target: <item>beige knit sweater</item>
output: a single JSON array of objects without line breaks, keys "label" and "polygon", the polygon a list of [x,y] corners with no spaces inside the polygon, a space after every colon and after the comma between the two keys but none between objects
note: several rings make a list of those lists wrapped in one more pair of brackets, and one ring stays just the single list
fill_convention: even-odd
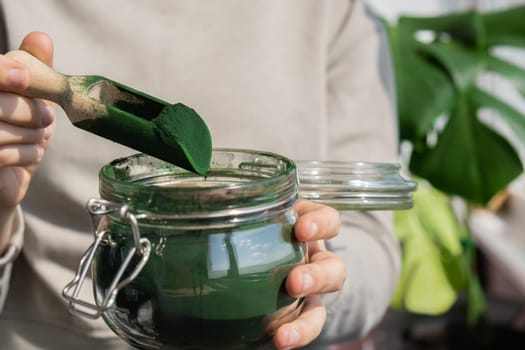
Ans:
[{"label": "beige knit sweater", "polygon": [[[360,1],[338,0],[231,0],[211,1],[89,0],[3,0],[11,48],[16,48],[26,33],[35,30],[48,32],[55,41],[55,69],[68,74],[96,74],[105,76],[171,102],[182,102],[196,109],[209,125],[215,147],[249,148],[276,152],[294,159],[395,162],[397,154],[394,109],[389,93],[390,69],[386,47],[382,46],[380,29],[372,23]],[[18,235],[25,231],[24,251],[14,264],[9,291],[0,319],[0,349],[122,349],[128,347],[113,335],[102,321],[90,321],[70,315],[60,294],[63,287],[72,278],[81,254],[92,240],[85,204],[87,199],[98,196],[98,170],[104,162],[136,152],[73,127],[59,110],[55,138],[43,163],[38,170],[22,208]],[[382,317],[394,288],[399,267],[399,251],[391,230],[390,213],[352,212],[343,214],[343,227],[338,237],[328,245],[348,263],[348,280],[342,292],[325,296],[330,317],[320,340],[332,341],[364,334]]]}]

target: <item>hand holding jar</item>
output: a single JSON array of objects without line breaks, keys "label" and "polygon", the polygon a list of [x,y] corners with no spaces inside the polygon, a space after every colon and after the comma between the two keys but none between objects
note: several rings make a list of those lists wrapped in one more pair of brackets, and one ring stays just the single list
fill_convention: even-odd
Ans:
[{"label": "hand holding jar", "polygon": [[308,243],[309,263],[296,267],[289,273],[286,283],[286,287],[289,294],[294,297],[307,297],[302,311],[298,318],[291,322],[280,327],[274,336],[274,344],[279,349],[288,349],[306,345],[316,338],[320,333],[326,319],[326,311],[320,297],[320,294],[337,291],[342,287],[346,278],[346,267],[342,260],[333,253],[328,251],[325,246],[324,240],[332,238],[338,234],[340,222],[339,213],[333,208],[305,200],[299,200],[295,207],[298,217],[294,231],[297,239]]},{"label": "hand holding jar", "polygon": [[[385,174],[378,171],[377,166],[362,163],[349,166],[331,164],[303,169],[299,178],[295,162],[273,153],[235,149],[214,149],[210,171],[204,177],[143,154],[138,154],[115,160],[101,168],[99,175],[101,199],[90,199],[87,206],[93,220],[95,240],[82,257],[76,277],[62,290],[72,312],[90,318],[103,317],[107,324],[124,340],[140,349],[233,349],[256,348],[272,342],[279,349],[290,349],[308,344],[320,334],[326,320],[326,312],[319,295],[341,290],[346,278],[346,263],[325,248],[324,241],[336,237],[340,228],[339,212],[332,206],[302,199],[307,195],[336,204],[343,197],[348,205],[373,206],[377,208],[408,206],[412,203],[408,192],[414,188],[399,177],[395,166],[379,165]],[[96,304],[80,300],[79,293],[88,270],[92,269]],[[370,184],[361,177],[369,178],[370,167],[375,175]],[[317,184],[313,187],[312,177],[317,177]],[[330,174],[331,181],[326,180],[327,170]]]},{"label": "hand holding jar", "polygon": [[[281,350],[308,344],[320,333],[326,319],[326,311],[318,295],[340,289],[345,281],[346,268],[342,260],[326,250],[323,240],[335,237],[339,231],[339,213],[331,207],[301,199],[298,195],[296,167],[292,161],[274,154],[242,150],[216,149],[212,158],[212,167],[205,178],[156,159],[140,154],[114,161],[103,167],[99,175],[101,198],[88,201],[88,209],[95,223],[95,242],[84,255],[75,278],[65,287],[63,295],[69,300],[71,312],[92,318],[102,316],[111,328],[125,340],[138,348],[147,349],[165,346],[176,349],[239,349],[259,346],[272,341]],[[83,278],[91,265],[95,283],[96,305],[77,299]]]}]

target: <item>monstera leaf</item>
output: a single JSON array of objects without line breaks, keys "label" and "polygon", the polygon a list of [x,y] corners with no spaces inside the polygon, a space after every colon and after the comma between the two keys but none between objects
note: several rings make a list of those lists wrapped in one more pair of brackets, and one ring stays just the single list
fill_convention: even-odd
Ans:
[{"label": "monstera leaf", "polygon": [[[481,14],[473,11],[434,17],[401,17],[395,25],[388,25],[395,68],[400,132],[400,139],[411,143],[414,147],[408,164],[411,172],[426,179],[439,189],[451,195],[458,195],[470,202],[484,205],[495,195],[523,172],[523,166],[515,146],[490,126],[483,123],[479,117],[480,110],[493,110],[513,131],[516,139],[525,141],[525,116],[510,105],[479,86],[479,79],[482,73],[492,72],[508,80],[520,94],[525,95],[525,69],[497,56],[494,49],[499,46],[511,46],[525,48],[525,6],[498,12]],[[437,122],[445,120],[443,128],[436,128]],[[433,141],[428,135],[434,135]],[[426,40],[420,39],[426,35]]]},{"label": "monstera leaf", "polygon": [[414,194],[414,210],[395,212],[395,230],[403,250],[403,266],[396,290],[392,299],[392,306],[416,313],[421,313],[429,315],[438,315],[448,311],[457,299],[459,293],[465,290],[469,292],[469,319],[474,323],[485,311],[482,289],[476,275],[472,273],[471,267],[474,263],[474,247],[466,226],[457,219],[451,206],[448,196],[432,187],[429,183],[421,179],[417,179],[418,189]]}]

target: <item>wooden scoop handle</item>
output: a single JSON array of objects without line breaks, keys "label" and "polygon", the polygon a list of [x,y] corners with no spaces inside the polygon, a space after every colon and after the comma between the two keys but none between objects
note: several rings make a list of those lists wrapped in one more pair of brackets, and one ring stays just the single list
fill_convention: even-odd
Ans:
[{"label": "wooden scoop handle", "polygon": [[69,90],[69,85],[67,76],[60,74],[44,63],[26,51],[20,50],[7,52],[6,56],[11,58],[21,63],[26,66],[30,73],[30,84],[27,89],[19,93],[27,97],[32,97],[46,99],[61,104],[64,100]]}]

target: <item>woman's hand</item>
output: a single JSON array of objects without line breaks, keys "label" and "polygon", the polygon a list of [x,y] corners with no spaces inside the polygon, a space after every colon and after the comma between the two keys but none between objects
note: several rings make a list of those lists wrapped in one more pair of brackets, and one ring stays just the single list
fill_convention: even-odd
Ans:
[{"label": "woman's hand", "polygon": [[[54,119],[54,108],[51,102],[35,99],[27,98],[20,95],[29,85],[31,77],[23,65],[4,55],[0,55],[0,256],[8,241],[10,222],[14,216],[14,209],[23,199],[27,191],[32,176],[36,167],[42,159],[46,148],[53,133]],[[34,32],[27,35],[19,47],[29,52],[47,64],[51,65],[53,54],[53,47],[51,39],[46,34]]]},{"label": "woman's hand", "polygon": [[[54,115],[54,108],[50,102],[23,97],[17,94],[23,91],[28,85],[31,78],[24,66],[8,57],[1,55],[0,60],[0,184],[0,209],[13,207],[20,203],[24,196],[35,167],[41,160],[52,134]],[[24,39],[20,47],[46,63],[51,64],[53,53],[52,43],[48,36],[42,33],[30,33]]]},{"label": "woman's hand", "polygon": [[290,349],[306,345],[312,341],[320,334],[326,319],[326,311],[319,294],[334,292],[342,288],[346,278],[346,267],[343,261],[334,254],[326,250],[324,240],[332,238],[339,233],[340,225],[339,213],[333,208],[304,200],[299,200],[295,207],[298,217],[294,230],[296,238],[301,241],[307,242],[308,246],[309,263],[296,267],[290,272],[286,281],[286,287],[289,294],[294,297],[307,297],[302,311],[298,318],[291,322],[280,327],[273,337],[274,345],[279,349]]}]

